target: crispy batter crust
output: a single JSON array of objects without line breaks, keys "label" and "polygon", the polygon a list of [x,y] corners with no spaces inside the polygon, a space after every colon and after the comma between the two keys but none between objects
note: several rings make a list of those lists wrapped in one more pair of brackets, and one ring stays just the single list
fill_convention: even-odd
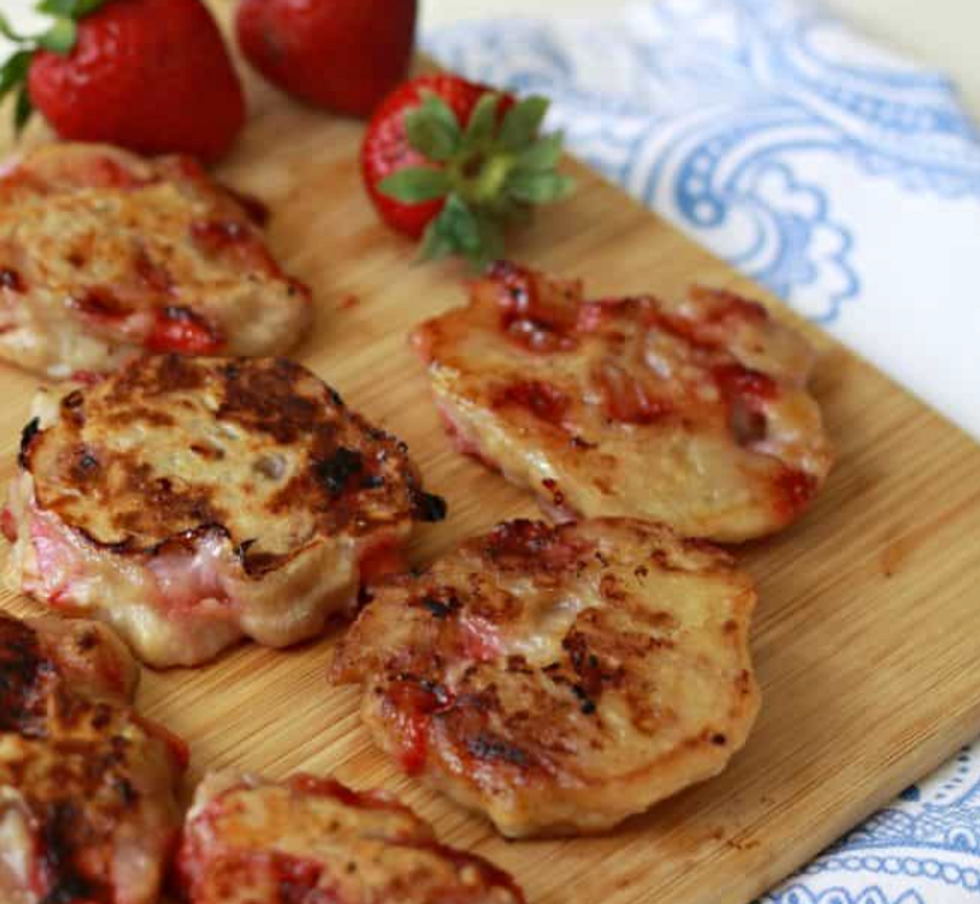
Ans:
[{"label": "crispy batter crust", "polygon": [[26,591],[66,612],[89,611],[111,619],[144,658],[157,665],[192,664],[209,657],[244,633],[276,646],[303,640],[321,630],[327,615],[352,607],[362,571],[388,552],[397,553],[417,520],[436,520],[446,514],[443,501],[423,491],[420,477],[403,444],[346,407],[338,394],[301,366],[282,359],[207,359],[171,355],[140,359],[93,386],[72,391],[60,401],[50,421],[33,420],[24,431],[20,452],[21,472],[12,484],[10,511],[16,541],[13,564]]},{"label": "crispy batter crust", "polygon": [[586,301],[580,281],[556,281],[512,264],[500,263],[473,286],[469,305],[428,321],[415,331],[414,342],[429,370],[436,401],[460,447],[536,493],[549,510],[567,515],[640,517],[667,522],[686,535],[736,542],[777,530],[803,513],[826,477],[833,458],[817,404],[804,389],[815,356],[803,339],[771,318],[763,307],[726,292],[696,288],[677,302],[648,297]]},{"label": "crispy batter crust", "polygon": [[299,775],[279,784],[253,777],[219,773],[207,776],[198,789],[193,808],[188,817],[178,863],[180,885],[189,904],[283,904],[288,901],[329,901],[338,904],[376,904],[389,901],[407,904],[524,904],[523,895],[509,876],[478,857],[458,852],[437,842],[430,828],[410,811],[383,794],[353,792],[336,781]]},{"label": "crispy batter crust", "polygon": [[283,352],[299,338],[312,315],[308,288],[284,274],[266,247],[259,222],[261,207],[217,184],[189,157],[167,157],[149,160],[109,146],[66,143],[43,146],[5,168],[0,176],[0,358],[60,379],[76,372],[109,370],[141,350],[204,354],[260,355]]},{"label": "crispy batter crust", "polygon": [[0,615],[0,899],[18,904],[82,900],[104,904],[152,904],[157,898],[165,864],[180,825],[174,787],[186,762],[186,749],[171,736],[137,716],[129,706],[137,675],[134,660],[107,627],[89,622],[64,623],[48,619],[25,623]]},{"label": "crispy batter crust", "polygon": [[62,399],[58,423],[27,438],[23,458],[26,470],[33,475],[37,504],[97,544],[117,552],[158,554],[166,544],[203,530],[222,531],[243,553],[244,564],[253,574],[269,570],[319,538],[362,534],[418,516],[424,503],[420,477],[397,439],[373,427],[345,405],[339,395],[303,367],[283,359],[189,359],[172,355],[135,361],[118,374],[86,390],[75,390]]},{"label": "crispy batter crust", "polygon": [[508,836],[601,831],[688,785],[717,774],[744,742],[760,704],[748,647],[749,620],[756,601],[752,581],[729,557],[702,541],[680,539],[666,526],[625,519],[601,519],[556,527],[524,520],[502,524],[488,535],[468,541],[420,575],[397,578],[381,589],[343,640],[332,668],[333,681],[364,683],[363,717],[379,742],[409,773],[418,775],[467,806],[483,811]]}]

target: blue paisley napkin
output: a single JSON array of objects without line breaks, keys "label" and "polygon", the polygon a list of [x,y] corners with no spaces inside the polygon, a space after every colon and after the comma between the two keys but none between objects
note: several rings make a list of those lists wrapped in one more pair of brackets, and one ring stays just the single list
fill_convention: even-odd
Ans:
[{"label": "blue paisley napkin", "polygon": [[980,439],[980,137],[960,106],[949,80],[874,46],[811,3],[794,0],[651,0],[611,13],[597,0],[596,15],[541,22],[518,19],[465,23],[427,35],[426,47],[440,62],[472,78],[552,97],[552,124],[565,130],[572,150],[702,244],[734,263]]},{"label": "blue paisley napkin", "polygon": [[[552,125],[563,128],[572,150],[698,241],[732,262],[980,438],[980,139],[947,80],[874,46],[817,7],[798,0],[650,0],[618,12],[546,22],[519,19],[465,23],[427,35],[426,49],[445,65],[471,78],[553,97]],[[766,904],[955,904],[980,901],[980,755],[969,748],[930,779],[912,788],[762,901]]]}]

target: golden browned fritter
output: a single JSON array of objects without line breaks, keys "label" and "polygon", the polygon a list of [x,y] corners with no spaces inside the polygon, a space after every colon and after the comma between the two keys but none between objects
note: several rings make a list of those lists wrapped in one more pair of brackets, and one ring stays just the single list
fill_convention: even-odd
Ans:
[{"label": "golden browned fritter", "polygon": [[38,417],[28,424],[4,522],[14,546],[11,564],[23,591],[66,614],[91,614],[112,623],[145,661],[158,666],[199,664],[245,635],[277,648],[317,635],[330,615],[353,612],[360,582],[399,565],[401,549],[417,521],[439,520],[446,513],[443,501],[423,491],[419,474],[402,442],[369,424],[307,369],[282,359],[208,359],[170,355],[137,360],[92,387],[74,390],[58,401],[43,395]]},{"label": "golden browned fritter", "polygon": [[602,831],[687,786],[718,774],[745,741],[760,703],[749,654],[749,625],[756,598],[751,579],[726,555],[703,541],[679,539],[668,527],[629,519],[600,519],[555,527],[532,521],[505,522],[488,535],[468,541],[420,575],[395,578],[380,589],[343,640],[332,668],[333,681],[364,683],[362,715],[380,745],[410,772],[469,807],[486,813],[502,833],[509,836]]},{"label": "golden browned fritter", "polygon": [[105,626],[91,622],[41,619],[25,623],[0,614],[0,900],[7,904],[155,904],[181,822],[175,795],[177,780],[186,764],[187,750],[177,739],[138,716],[129,705],[138,675],[136,664],[120,640]]},{"label": "golden browned fritter", "polygon": [[199,787],[185,830],[178,862],[179,884],[189,904],[396,904],[524,904],[523,895],[510,877],[480,858],[440,845],[428,825],[388,796],[375,793],[357,793],[332,780],[299,775],[278,784],[254,777],[220,773],[209,775]]},{"label": "golden browned fritter", "polygon": [[215,183],[196,162],[186,156],[148,159],[105,145],[61,143],[42,147],[7,165],[0,174],[0,358],[51,377],[64,378],[80,372],[104,372],[143,350],[189,354],[264,355],[282,353],[300,339],[312,316],[309,289],[283,273],[264,243],[259,206]]},{"label": "golden browned fritter", "polygon": [[773,532],[800,516],[822,484],[833,460],[817,403],[804,389],[815,357],[804,339],[772,318],[763,307],[727,292],[696,288],[678,301],[646,297],[586,301],[579,281],[556,281],[513,264],[499,263],[473,287],[469,304],[429,321],[415,331],[414,342],[428,368],[437,404],[458,446],[537,494],[548,511],[563,517],[629,516],[667,522],[685,535],[735,542]]}]

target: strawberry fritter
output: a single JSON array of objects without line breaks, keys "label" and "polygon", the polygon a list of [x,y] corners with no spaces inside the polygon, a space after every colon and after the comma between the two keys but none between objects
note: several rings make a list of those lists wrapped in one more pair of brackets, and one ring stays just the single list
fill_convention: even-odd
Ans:
[{"label": "strawberry fritter", "polygon": [[510,877],[480,858],[459,852],[438,843],[428,825],[384,794],[353,792],[336,781],[299,775],[279,784],[254,777],[220,773],[207,776],[199,788],[186,824],[178,865],[179,882],[188,904],[410,904],[524,904],[523,895]]},{"label": "strawberry fritter", "polygon": [[218,359],[170,355],[137,359],[95,385],[70,392],[58,401],[43,393],[37,417],[26,426],[3,528],[13,543],[12,570],[24,592],[66,614],[91,614],[114,624],[141,658],[155,666],[198,665],[246,635],[269,646],[284,647],[318,635],[330,616],[352,613],[360,583],[402,565],[401,551],[418,520],[437,520],[446,514],[442,500],[423,491],[421,477],[401,441],[371,425],[310,371],[284,359]]},{"label": "strawberry fritter", "polygon": [[175,798],[176,784],[188,756],[181,742],[139,717],[129,706],[138,675],[134,661],[118,638],[106,627],[92,622],[61,622],[50,618],[24,623],[0,614],[0,900],[7,904],[155,904],[168,858],[178,837],[179,813]]},{"label": "strawberry fritter", "polygon": [[581,283],[556,281],[509,263],[498,263],[473,287],[469,304],[422,324],[412,338],[429,371],[437,404],[458,446],[536,493],[549,511],[562,515],[639,517],[669,523],[684,535],[734,542],[774,532],[802,514],[826,477],[833,458],[817,405],[805,388],[815,355],[802,337],[771,318],[763,307],[724,291],[693,288],[685,299],[669,301],[648,297],[585,301]]},{"label": "strawberry fritter", "polygon": [[212,180],[191,157],[166,157],[150,160],[110,146],[62,143],[42,147],[7,166],[0,175],[0,356],[14,364],[60,379],[81,372],[105,372],[143,351],[189,354],[263,355],[281,353],[297,341],[311,319],[309,289],[285,275],[268,250],[259,221],[264,216],[259,205],[233,194]]},{"label": "strawberry fritter", "polygon": [[680,539],[666,526],[626,519],[602,519],[553,527],[529,520],[504,523],[486,536],[470,540],[421,575],[396,578],[379,590],[343,641],[332,668],[333,681],[364,683],[362,715],[380,744],[410,774],[418,775],[466,806],[485,812],[503,834],[514,837],[604,830],[689,785],[717,774],[745,741],[760,703],[748,647],[749,622],[756,598],[751,580],[728,556],[702,541]]}]

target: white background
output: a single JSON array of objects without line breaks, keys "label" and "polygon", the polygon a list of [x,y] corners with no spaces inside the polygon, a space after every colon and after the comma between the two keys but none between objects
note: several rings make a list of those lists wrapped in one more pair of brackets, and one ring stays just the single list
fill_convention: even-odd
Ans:
[{"label": "white background", "polygon": [[[980,0],[824,0],[824,4],[862,29],[864,33],[914,57],[927,64],[943,69],[958,82],[974,115],[980,120]],[[536,16],[559,16],[577,11],[612,9],[626,4],[630,0],[421,0],[423,28],[449,23],[470,17],[521,13]]]}]

